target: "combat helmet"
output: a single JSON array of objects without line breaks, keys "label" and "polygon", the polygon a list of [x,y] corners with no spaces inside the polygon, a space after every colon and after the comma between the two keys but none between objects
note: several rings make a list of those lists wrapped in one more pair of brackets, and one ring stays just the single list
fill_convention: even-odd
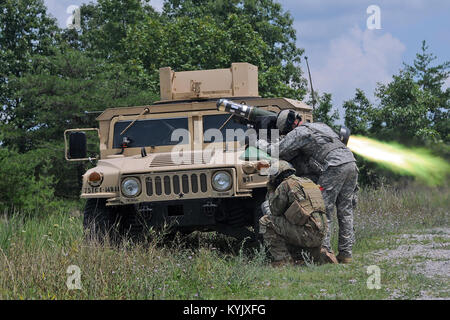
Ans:
[{"label": "combat helmet", "polygon": [[286,178],[296,173],[296,169],[288,162],[283,160],[277,160],[279,161],[274,161],[271,163],[271,167],[269,169],[269,178],[270,182],[276,185],[280,183]]},{"label": "combat helmet", "polygon": [[286,134],[292,130],[293,125],[298,118],[299,122],[303,121],[302,120],[301,115],[294,111],[295,110],[288,109],[287,110],[283,110],[278,114],[276,124],[277,128],[279,129],[281,134]]}]

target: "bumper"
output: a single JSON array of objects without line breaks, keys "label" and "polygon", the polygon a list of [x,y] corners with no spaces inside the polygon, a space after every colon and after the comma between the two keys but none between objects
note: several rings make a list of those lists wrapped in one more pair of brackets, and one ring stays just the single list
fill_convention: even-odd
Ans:
[{"label": "bumper", "polygon": [[[236,226],[247,226],[252,225],[253,209],[254,205],[251,198],[236,200],[214,198],[212,199],[202,199],[178,201],[154,202],[146,202],[135,205],[135,209],[146,218],[148,225],[155,228],[172,227],[179,229],[196,230],[213,230],[216,225],[223,224],[231,224],[236,223]],[[233,205],[234,208],[229,207]]]}]

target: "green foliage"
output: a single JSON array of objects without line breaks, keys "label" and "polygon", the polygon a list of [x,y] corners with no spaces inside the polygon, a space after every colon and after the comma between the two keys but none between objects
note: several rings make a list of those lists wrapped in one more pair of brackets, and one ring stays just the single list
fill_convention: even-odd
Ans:
[{"label": "green foliage", "polygon": [[48,173],[50,162],[45,155],[48,151],[44,149],[39,149],[25,153],[19,153],[9,150],[4,147],[0,147],[0,174],[1,178],[0,183],[0,209],[2,212],[12,210],[31,214],[43,212],[47,210],[53,210],[58,206],[54,199],[54,191],[52,187],[54,181],[54,177]]},{"label": "green foliage", "polygon": [[450,89],[443,90],[444,82],[450,75],[450,61],[436,66],[431,65],[436,58],[433,54],[427,53],[428,47],[424,41],[422,47],[422,52],[417,54],[412,66],[406,65],[398,74],[393,76],[393,81],[386,84],[378,84],[375,94],[379,101],[377,106],[372,105],[361,90],[357,89],[354,99],[345,102],[343,107],[346,111],[345,120],[346,125],[351,129],[353,133],[372,136],[385,140],[394,140],[409,144],[425,144],[429,146],[438,143],[449,143],[450,120],[448,115],[450,104]]},{"label": "green foliage", "polygon": [[35,54],[51,54],[56,37],[57,28],[55,19],[48,16],[44,4],[42,0],[2,0],[0,3],[0,102],[2,105],[10,99],[10,89],[7,85],[8,79],[11,75],[20,76],[29,69],[30,63],[30,58]]},{"label": "green foliage", "polygon": [[428,114],[434,106],[435,99],[428,91],[422,90],[409,73],[402,71],[399,75],[395,75],[393,82],[386,85],[379,85],[375,95],[380,99],[380,105],[378,109],[374,110],[374,118],[371,131],[375,133],[380,137],[385,137],[405,143],[413,141],[417,142],[432,141],[439,138],[439,133],[433,128],[433,124]]},{"label": "green foliage", "polygon": [[393,81],[386,84],[378,84],[375,94],[379,101],[377,106],[371,105],[363,92],[357,88],[355,98],[344,103],[346,125],[355,133],[372,136],[385,140],[395,140],[409,145],[420,144],[425,144],[429,147],[436,144],[449,142],[450,122],[448,113],[450,105],[450,89],[443,90],[444,83],[450,74],[450,61],[436,66],[431,65],[436,58],[433,54],[427,53],[428,47],[424,41],[422,47],[422,52],[417,54],[412,66],[406,65],[398,74],[393,76]]},{"label": "green foliage", "polygon": [[156,99],[156,95],[147,89],[146,78],[139,69],[134,70],[126,65],[108,63],[101,59],[90,58],[81,52],[62,48],[52,56],[35,55],[32,60],[30,70],[19,77],[11,77],[8,84],[14,93],[11,100],[5,107],[3,114],[8,120],[0,124],[3,135],[2,141],[5,146],[14,147],[21,153],[26,153],[33,150],[47,148],[46,158],[51,160],[51,164],[48,170],[55,178],[52,186],[56,188],[56,196],[79,194],[78,176],[81,172],[76,171],[75,165],[67,164],[63,157],[64,153],[63,133],[67,128],[88,127],[97,127],[94,116],[84,114],[84,111],[101,111],[109,107],[149,104]]},{"label": "green foliage", "polygon": [[78,35],[75,31],[66,31],[67,36],[72,40],[77,39],[79,48],[88,52],[91,56],[116,61],[124,61],[123,53],[127,51],[127,47],[123,40],[127,38],[128,29],[136,25],[150,17],[156,17],[157,15],[153,8],[149,4],[148,0],[100,0],[95,3],[92,2],[81,6],[80,10],[81,18],[81,31]]},{"label": "green foliage", "polygon": [[159,68],[163,66],[169,66],[178,71],[187,70],[210,69],[230,66],[231,62],[244,61],[260,65],[264,63],[264,52],[266,45],[257,34],[251,28],[249,24],[242,24],[236,15],[230,15],[224,22],[219,24],[210,16],[192,19],[185,17],[176,18],[169,24],[163,25],[161,21],[151,18],[145,20],[133,27],[129,27],[129,33],[126,41],[126,54],[134,64],[137,60],[149,73],[153,81],[153,90],[158,90],[159,84]]},{"label": "green foliage", "polygon": [[0,75],[3,77],[10,74],[19,75],[28,68],[29,58],[34,54],[49,54],[55,41],[54,36],[57,29],[55,20],[47,15],[46,8],[41,0],[2,0],[0,7],[0,52],[1,56],[0,63]]},{"label": "green foliage", "polygon": [[[449,136],[450,122],[449,116],[450,98],[450,89],[443,90],[444,83],[450,75],[450,61],[442,64],[433,66],[432,64],[436,57],[427,51],[429,47],[423,41],[421,51],[416,56],[412,66],[406,65],[393,79],[390,83],[378,85],[375,95],[379,102],[378,105],[372,105],[363,92],[358,88],[354,98],[345,102],[343,106],[345,110],[345,125],[351,129],[353,134],[358,134],[376,138],[385,141],[396,141],[411,146],[425,146],[437,154],[447,158],[450,156]],[[399,176],[380,168],[375,164],[359,158],[358,162],[361,172],[361,181],[376,184],[383,182],[383,177],[390,181],[397,181]]]},{"label": "green foliage", "polygon": [[[1,103],[0,116],[1,146],[10,150],[3,157],[4,162],[22,157],[34,157],[39,150],[48,150],[42,157],[49,163],[32,167],[37,184],[48,176],[46,187],[58,197],[79,196],[79,175],[85,170],[84,165],[67,164],[64,159],[63,131],[68,128],[97,126],[94,117],[83,111],[101,111],[108,107],[150,104],[159,97],[159,68],[169,66],[178,71],[229,67],[232,62],[251,62],[260,68],[260,93],[265,96],[283,96],[301,99],[306,91],[298,65],[303,51],[296,47],[295,33],[289,13],[283,11],[280,5],[271,0],[257,1],[167,1],[163,14],[156,13],[148,1],[102,0],[81,6],[81,30],[59,30],[54,19],[48,15],[42,0],[2,1],[0,15],[0,36],[1,56],[0,67]],[[10,202],[15,206],[25,206],[26,198],[1,190],[2,202]],[[24,171],[24,180],[31,181],[31,171]]]},{"label": "green foliage", "polygon": [[[432,235],[428,229],[448,225],[449,189],[424,188],[418,185],[403,189],[384,188],[362,190],[354,220],[356,241],[354,248],[354,261],[351,265],[289,266],[274,269],[268,262],[264,250],[259,250],[250,254],[232,248],[230,239],[214,233],[193,233],[183,240],[177,239],[170,245],[158,245],[158,239],[144,244],[132,244],[125,240],[119,248],[83,239],[82,220],[75,209],[80,206],[73,204],[63,210],[45,212],[45,216],[26,219],[18,215],[10,217],[0,216],[0,299],[199,299],[389,299],[393,292],[408,299],[420,297],[422,290],[433,291],[433,296],[437,296],[438,292],[444,292],[443,297],[448,297],[448,285],[438,278],[433,281],[415,276],[415,272],[423,270],[423,264],[419,265],[412,257],[405,260],[390,259],[383,262],[387,250],[405,247],[413,254],[426,250],[428,256],[433,245],[440,249],[449,244],[448,234]],[[79,265],[82,275],[82,290],[67,290],[65,283],[68,276],[66,268],[71,265]],[[380,265],[382,290],[371,290],[367,288],[367,265]],[[436,242],[423,247],[420,239],[405,232],[413,232],[422,239],[432,239]],[[333,236],[333,248],[337,247],[337,231]],[[446,261],[439,257],[440,262],[445,266]]]},{"label": "green foliage", "polygon": [[351,100],[345,101],[343,107],[345,110],[345,126],[351,130],[352,134],[367,136],[369,132],[370,122],[372,115],[373,107],[369,100],[366,97],[364,91],[356,89],[355,97]]},{"label": "green foliage", "polygon": [[[66,35],[74,47],[83,48],[91,55],[122,63],[127,63],[144,69],[150,78],[151,90],[158,92],[158,68],[169,66],[178,71],[220,68],[229,68],[232,62],[249,62],[258,66],[260,74],[260,93],[264,96],[283,96],[300,99],[305,95],[305,81],[302,77],[302,72],[298,65],[303,51],[296,47],[296,37],[292,19],[289,13],[283,11],[280,5],[271,0],[257,1],[166,1],[162,15],[155,12],[147,5],[147,1],[120,1],[102,0],[97,3],[82,6],[82,30],[79,35],[69,31]],[[123,17],[117,12],[128,12]]]},{"label": "green foliage", "polygon": [[313,112],[314,122],[321,122],[326,124],[332,128],[336,130],[337,128],[336,121],[339,120],[339,114],[337,108],[331,115],[330,113],[333,107],[332,100],[332,95],[329,93],[325,93],[317,99],[319,103],[316,107]]}]

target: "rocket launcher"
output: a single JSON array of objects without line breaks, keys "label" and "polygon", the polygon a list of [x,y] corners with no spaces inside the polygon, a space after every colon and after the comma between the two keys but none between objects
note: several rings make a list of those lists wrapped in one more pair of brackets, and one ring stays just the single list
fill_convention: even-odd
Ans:
[{"label": "rocket launcher", "polygon": [[226,99],[220,99],[217,103],[217,109],[220,111],[229,113],[238,117],[240,120],[239,122],[246,124],[250,124],[255,127],[256,130],[263,129],[276,129],[276,125],[277,113],[252,106],[241,104],[236,103]]}]

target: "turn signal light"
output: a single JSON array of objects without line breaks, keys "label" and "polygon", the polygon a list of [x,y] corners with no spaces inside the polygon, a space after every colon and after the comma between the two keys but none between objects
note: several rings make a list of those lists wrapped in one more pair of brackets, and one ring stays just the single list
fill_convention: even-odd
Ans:
[{"label": "turn signal light", "polygon": [[102,177],[100,173],[96,172],[92,172],[88,177],[88,181],[91,182],[98,182],[102,180]]}]

